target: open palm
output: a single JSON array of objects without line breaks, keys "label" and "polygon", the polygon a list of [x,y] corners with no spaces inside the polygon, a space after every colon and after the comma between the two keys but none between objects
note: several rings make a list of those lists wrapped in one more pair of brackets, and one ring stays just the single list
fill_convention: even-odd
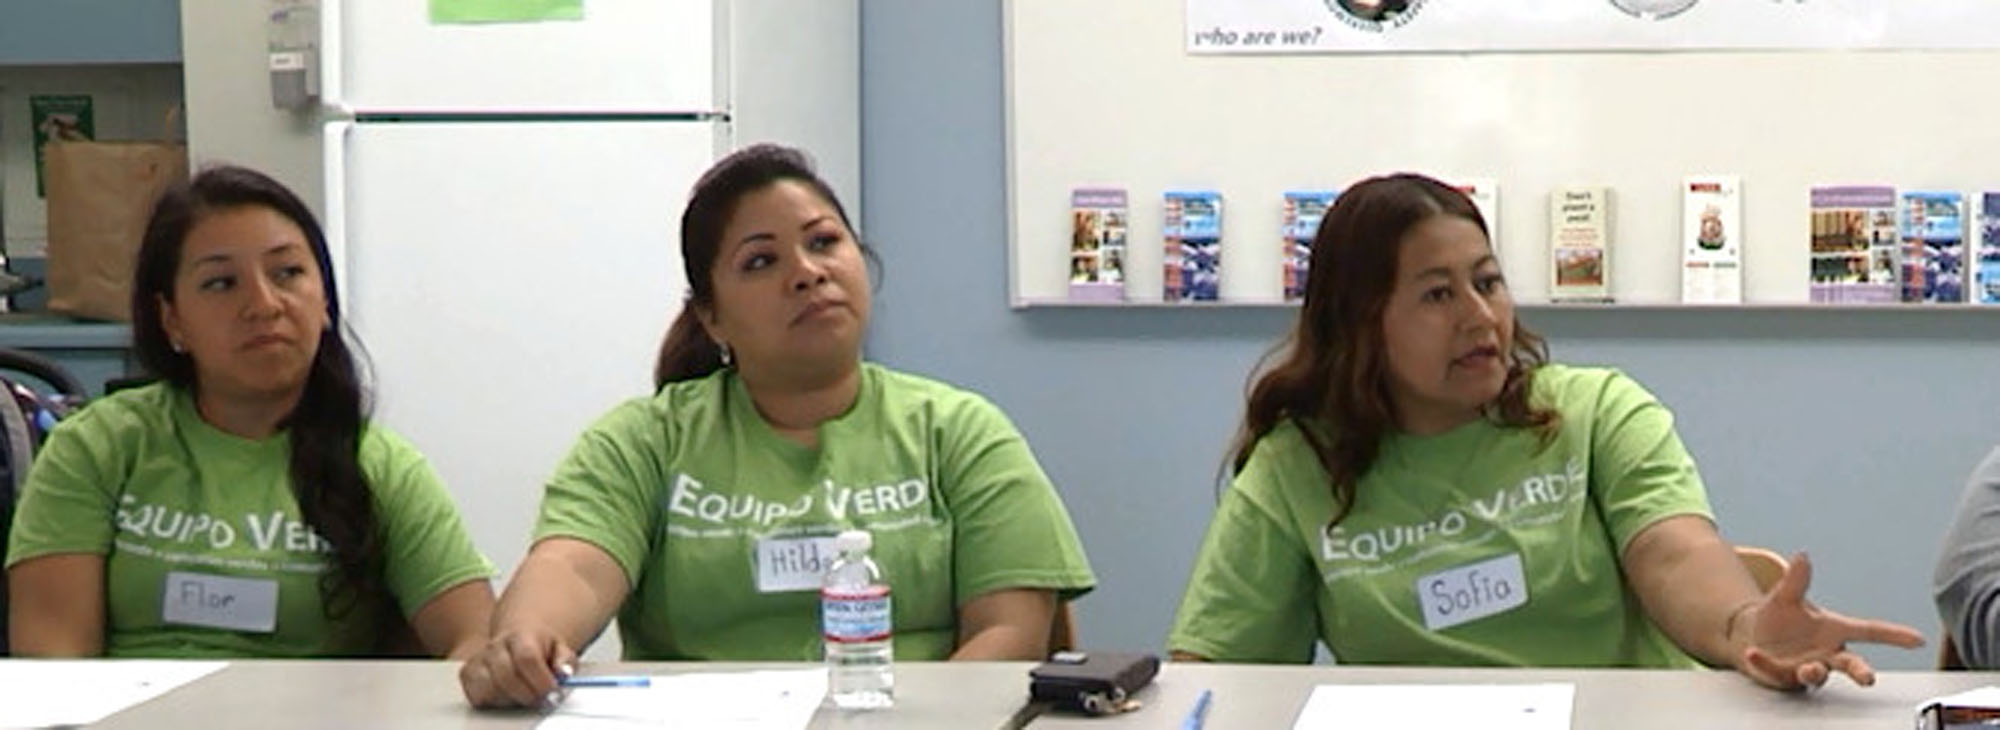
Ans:
[{"label": "open palm", "polygon": [[1865,660],[1847,648],[1848,642],[1870,642],[1912,648],[1924,645],[1922,634],[1909,627],[1885,621],[1853,618],[1815,606],[1806,599],[1813,568],[1807,555],[1800,553],[1791,558],[1782,577],[1744,619],[1749,627],[1748,643],[1738,664],[1739,671],[1762,684],[1776,688],[1816,687],[1824,684],[1834,671],[1844,673],[1865,687],[1874,683],[1874,672]]}]

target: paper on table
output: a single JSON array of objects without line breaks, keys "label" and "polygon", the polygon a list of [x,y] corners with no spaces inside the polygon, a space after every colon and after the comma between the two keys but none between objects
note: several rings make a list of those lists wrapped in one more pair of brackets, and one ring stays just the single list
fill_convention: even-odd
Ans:
[{"label": "paper on table", "polygon": [[1317,730],[1325,728],[1394,727],[1400,730],[1462,730],[1473,726],[1485,730],[1569,730],[1574,693],[1573,684],[1522,684],[1518,685],[1322,685],[1315,688],[1293,726],[1294,730]]},{"label": "paper on table", "polygon": [[582,688],[572,689],[559,706],[538,725],[539,730],[588,730],[668,726],[736,730],[800,730],[807,727],[826,693],[827,681],[825,669],[653,675],[649,687]]},{"label": "paper on table", "polygon": [[1991,685],[1957,693],[1933,698],[1917,706],[1917,730],[1965,730],[1991,728],[1996,718],[2000,718],[2000,688]]},{"label": "paper on table", "polygon": [[90,724],[225,667],[226,661],[120,660],[15,660],[0,661],[0,687],[6,687],[7,700],[0,703],[0,727],[41,727]]}]

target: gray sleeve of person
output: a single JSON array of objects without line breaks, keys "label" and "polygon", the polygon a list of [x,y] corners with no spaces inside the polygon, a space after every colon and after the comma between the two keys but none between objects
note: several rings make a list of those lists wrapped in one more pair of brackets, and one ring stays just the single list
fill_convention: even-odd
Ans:
[{"label": "gray sleeve of person", "polygon": [[1933,594],[1942,622],[1966,665],[1973,668],[1993,668],[2000,665],[2000,448],[1996,448],[1973,472],[1966,487],[1954,521],[1945,539],[1933,580]]}]

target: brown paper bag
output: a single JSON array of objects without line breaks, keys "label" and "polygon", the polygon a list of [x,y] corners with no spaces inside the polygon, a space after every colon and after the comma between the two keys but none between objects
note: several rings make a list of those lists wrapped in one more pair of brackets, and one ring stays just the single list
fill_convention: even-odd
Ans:
[{"label": "brown paper bag", "polygon": [[130,317],[130,294],[136,255],[153,205],[167,186],[188,177],[188,161],[185,145],[171,142],[51,142],[46,153],[48,230],[47,263],[48,309],[82,318],[124,321]]}]

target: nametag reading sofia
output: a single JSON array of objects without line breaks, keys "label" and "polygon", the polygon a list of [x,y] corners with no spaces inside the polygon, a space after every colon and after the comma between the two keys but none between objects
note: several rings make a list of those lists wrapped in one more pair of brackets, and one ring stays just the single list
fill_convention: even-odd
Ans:
[{"label": "nametag reading sofia", "polygon": [[825,572],[837,556],[832,536],[823,537],[763,538],[758,540],[755,553],[758,592],[767,593],[818,590],[821,586]]},{"label": "nametag reading sofia", "polygon": [[278,587],[276,580],[239,578],[180,572],[168,572],[162,602],[163,622],[253,632],[272,632],[275,628]]},{"label": "nametag reading sofia", "polygon": [[1529,598],[1520,555],[1516,553],[1449,569],[1418,578],[1415,585],[1427,628],[1438,630],[1498,614],[1524,605]]}]

